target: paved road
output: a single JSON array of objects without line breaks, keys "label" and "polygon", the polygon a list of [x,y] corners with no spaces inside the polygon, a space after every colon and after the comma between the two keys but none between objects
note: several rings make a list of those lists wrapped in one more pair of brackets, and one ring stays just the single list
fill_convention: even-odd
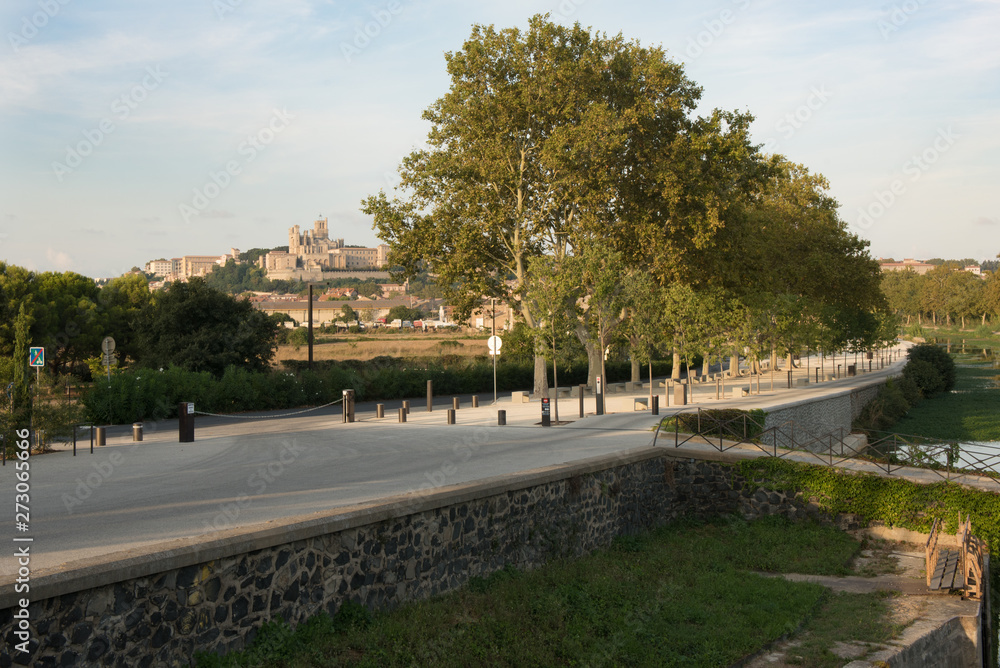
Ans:
[{"label": "paved road", "polygon": [[[630,399],[619,398],[620,413],[578,419],[576,398],[560,400],[562,417],[573,422],[553,428],[538,427],[539,403],[513,405],[508,397],[497,406],[459,409],[457,425],[446,425],[443,405],[426,414],[423,403],[415,402],[408,423],[398,424],[394,402],[383,420],[374,419],[374,405],[359,406],[360,422],[342,424],[338,407],[291,418],[254,420],[199,417],[195,444],[178,444],[176,420],[147,425],[145,441],[133,445],[123,428],[92,455],[82,443],[77,457],[64,450],[31,458],[31,499],[32,573],[71,569],[80,560],[222,530],[276,521],[383,497],[538,468],[650,445],[657,417],[623,408]],[[766,390],[760,396],[721,402],[703,400],[701,405],[763,407],[839,391],[890,371],[801,388]],[[8,506],[0,538],[9,541],[15,534],[13,517],[14,469],[10,462],[0,472],[0,500]],[[17,564],[6,553],[0,561],[0,584],[10,581]],[[508,411],[508,425],[497,427],[497,408]],[[587,411],[594,411],[593,398],[587,398]]]}]

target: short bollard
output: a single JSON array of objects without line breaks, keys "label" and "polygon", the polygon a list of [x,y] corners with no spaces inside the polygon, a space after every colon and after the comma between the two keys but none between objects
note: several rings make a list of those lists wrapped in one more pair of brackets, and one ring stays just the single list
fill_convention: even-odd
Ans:
[{"label": "short bollard", "polygon": [[793,374],[792,370],[788,370],[787,373],[787,387],[791,389],[793,381],[792,374]]},{"label": "short bollard", "polygon": [[586,385],[578,385],[579,395],[579,418],[585,418],[584,405],[584,398],[586,387]]},{"label": "short bollard", "polygon": [[506,425],[506,410],[498,410],[498,426],[502,426]]},{"label": "short bollard", "polygon": [[133,423],[133,442],[143,442],[143,423]]},{"label": "short bollard", "polygon": [[93,454],[94,450],[95,431],[95,427],[92,423],[89,427],[90,437],[90,453]]},{"label": "short bollard", "polygon": [[427,408],[427,412],[432,412],[433,408],[433,381],[428,379],[426,390]]},{"label": "short bollard", "polygon": [[408,415],[410,412],[410,403],[407,399],[402,402],[402,407]]},{"label": "short bollard", "polygon": [[355,393],[353,389],[346,389],[342,391],[343,395],[343,423],[353,423],[355,419],[354,399]]},{"label": "short bollard", "polygon": [[106,427],[96,427],[96,440],[98,446],[106,446]]},{"label": "short bollard", "polygon": [[406,418],[406,410],[404,407],[400,407],[402,408],[399,408],[398,421],[400,423],[404,423],[407,421]]},{"label": "short bollard", "polygon": [[659,395],[652,395],[651,410],[651,415],[659,415]]},{"label": "short bollard", "polygon": [[455,409],[447,409],[447,424],[451,425],[455,425]]},{"label": "short bollard", "polygon": [[457,411],[460,407],[460,398],[458,397],[453,397],[452,404],[452,409]]},{"label": "short bollard", "polygon": [[380,403],[376,405],[376,414],[377,418],[384,418],[384,411],[385,405]]},{"label": "short bollard", "polygon": [[479,406],[479,400],[478,395],[473,395],[471,401],[472,407],[474,408],[478,408]]}]

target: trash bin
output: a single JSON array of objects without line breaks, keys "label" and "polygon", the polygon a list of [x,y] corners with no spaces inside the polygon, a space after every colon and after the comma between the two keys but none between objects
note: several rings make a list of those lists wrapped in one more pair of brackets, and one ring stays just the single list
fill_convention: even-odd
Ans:
[{"label": "trash bin", "polygon": [[143,423],[133,423],[133,442],[139,442],[143,441]]}]

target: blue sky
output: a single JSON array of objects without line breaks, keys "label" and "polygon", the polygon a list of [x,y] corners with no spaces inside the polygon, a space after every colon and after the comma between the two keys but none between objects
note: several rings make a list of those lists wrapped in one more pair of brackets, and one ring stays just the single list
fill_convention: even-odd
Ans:
[{"label": "blue sky", "polygon": [[360,199],[392,185],[399,160],[424,141],[428,128],[420,113],[448,89],[443,53],[459,49],[474,23],[524,27],[536,12],[665,48],[704,90],[701,113],[716,107],[752,112],[755,141],[825,175],[851,229],[870,241],[873,256],[993,259],[1000,251],[1000,42],[1000,0],[859,2],[828,3],[726,0],[690,3],[589,0],[514,1],[503,4],[432,0],[353,2],[294,0],[175,0],[171,3],[131,0],[7,0],[0,10],[0,259],[37,270],[71,270],[96,277],[117,275],[152,258],[285,245],[290,225],[309,226],[319,213],[330,218],[331,235],[355,244],[377,244],[370,220],[359,211]]}]

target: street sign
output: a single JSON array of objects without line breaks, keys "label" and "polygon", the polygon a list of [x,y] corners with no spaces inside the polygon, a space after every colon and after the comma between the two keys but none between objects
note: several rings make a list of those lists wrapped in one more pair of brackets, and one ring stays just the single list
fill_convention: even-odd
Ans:
[{"label": "street sign", "polygon": [[29,352],[29,366],[34,367],[44,367],[45,363],[44,358],[44,347],[30,347]]},{"label": "street sign", "polygon": [[489,353],[492,355],[498,355],[502,346],[502,341],[499,336],[493,335],[487,341]]},{"label": "street sign", "polygon": [[102,350],[107,356],[113,353],[116,347],[116,343],[113,337],[108,336],[103,339],[101,344]]}]

